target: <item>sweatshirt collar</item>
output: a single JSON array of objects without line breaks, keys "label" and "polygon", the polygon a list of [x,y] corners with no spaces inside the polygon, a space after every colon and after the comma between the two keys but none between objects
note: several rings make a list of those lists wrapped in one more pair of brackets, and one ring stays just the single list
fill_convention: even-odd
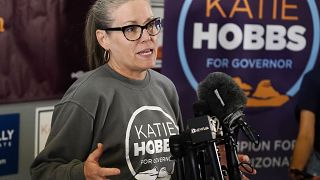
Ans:
[{"label": "sweatshirt collar", "polygon": [[122,75],[115,71],[107,64],[106,64],[102,66],[104,67],[103,68],[116,79],[120,80],[122,82],[127,85],[128,85],[133,88],[143,88],[147,86],[149,84],[150,80],[150,73],[148,69],[147,72],[146,77],[142,80],[136,80],[130,79]]}]

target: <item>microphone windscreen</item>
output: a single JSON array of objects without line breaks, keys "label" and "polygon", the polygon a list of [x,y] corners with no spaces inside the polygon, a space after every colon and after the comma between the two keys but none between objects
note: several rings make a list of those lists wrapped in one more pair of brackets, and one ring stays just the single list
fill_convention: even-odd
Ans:
[{"label": "microphone windscreen", "polygon": [[232,77],[224,73],[220,72],[213,72],[208,75],[204,80],[200,82],[198,88],[197,93],[199,100],[208,102],[208,104],[210,111],[210,116],[216,116],[218,119],[223,120],[230,114],[240,109],[242,110],[245,107],[247,99],[243,91],[236,83],[232,78]]}]

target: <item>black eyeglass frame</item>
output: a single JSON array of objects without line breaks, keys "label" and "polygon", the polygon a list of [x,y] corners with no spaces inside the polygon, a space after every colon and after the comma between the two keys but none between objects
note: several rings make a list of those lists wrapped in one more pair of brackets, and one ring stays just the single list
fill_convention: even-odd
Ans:
[{"label": "black eyeglass frame", "polygon": [[[124,26],[120,27],[107,28],[103,28],[100,30],[111,31],[122,31],[125,38],[129,41],[134,41],[139,40],[142,36],[143,31],[145,28],[150,36],[155,36],[159,34],[161,30],[162,26],[161,18],[159,17],[155,18],[154,18],[144,25],[143,26],[135,24],[131,25]],[[130,27],[139,27],[141,30],[140,34],[138,38],[133,40],[132,39],[128,39],[125,34],[125,29]],[[154,22],[157,21],[157,20],[161,21],[159,23],[160,27],[159,31],[155,34],[150,34],[147,28],[148,28],[149,25]]]}]

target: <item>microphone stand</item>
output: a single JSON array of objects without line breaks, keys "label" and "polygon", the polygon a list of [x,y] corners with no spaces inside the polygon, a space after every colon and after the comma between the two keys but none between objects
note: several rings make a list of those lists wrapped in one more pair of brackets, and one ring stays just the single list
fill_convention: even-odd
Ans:
[{"label": "microphone stand", "polygon": [[206,169],[206,163],[205,152],[204,150],[200,150],[198,153],[197,157],[198,157],[199,162],[200,174],[200,178],[203,180],[207,180],[206,174],[207,176]]},{"label": "microphone stand", "polygon": [[177,166],[175,166],[175,171],[177,176],[177,180],[185,180],[184,171],[184,169],[182,157],[180,157],[174,160],[177,160],[175,161],[177,164]]},{"label": "microphone stand", "polygon": [[[187,179],[191,178],[191,180],[201,180],[200,177],[200,173],[199,171],[197,159],[195,158],[195,154],[194,149],[193,149],[191,140],[190,140],[188,135],[184,133],[183,133],[179,135],[174,135],[169,138],[169,143],[170,151],[172,155],[172,159],[175,159],[177,163],[176,171],[177,179],[180,180],[184,180],[186,179],[184,173],[187,173]],[[183,166],[185,165],[186,167]]]},{"label": "microphone stand", "polygon": [[175,171],[177,180],[185,180],[184,172],[183,157],[183,153],[184,155],[182,144],[180,144],[179,139],[180,138],[179,135],[175,135],[170,137],[169,145],[170,147],[170,151],[172,155],[171,159],[172,158],[176,162]]},{"label": "microphone stand", "polygon": [[227,127],[226,129],[226,125],[223,125],[222,127],[225,134],[225,144],[226,154],[227,164],[228,168],[227,168],[229,179],[236,180],[241,180],[242,178],[241,172],[240,172],[239,168],[239,164],[237,156],[236,145],[236,144],[233,138],[233,135]]},{"label": "microphone stand", "polygon": [[214,142],[211,144],[207,144],[207,151],[209,155],[212,168],[212,169],[214,180],[224,180],[220,163],[217,152],[216,143]]},{"label": "microphone stand", "polygon": [[192,148],[191,146],[187,146],[186,149],[186,154],[185,161],[186,159],[188,163],[191,167],[191,179],[194,180],[201,180],[200,175],[200,174],[197,161],[195,158],[195,153]]}]

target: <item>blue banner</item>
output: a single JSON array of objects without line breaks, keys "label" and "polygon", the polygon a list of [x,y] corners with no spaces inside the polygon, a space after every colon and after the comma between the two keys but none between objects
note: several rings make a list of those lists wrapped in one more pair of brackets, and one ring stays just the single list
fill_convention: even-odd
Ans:
[{"label": "blue banner", "polygon": [[15,174],[18,172],[18,168],[19,138],[19,114],[9,114],[7,115],[0,115],[0,176],[4,175]]},{"label": "blue banner", "polygon": [[256,146],[244,137],[240,139],[238,146],[239,151],[250,155],[254,167],[259,171],[252,179],[270,179],[270,175],[279,179],[287,179],[288,167],[298,128],[298,124],[294,115],[294,111],[296,100],[296,95],[299,90],[304,74],[319,65],[320,26],[319,13],[320,2],[315,0],[204,0],[200,1],[184,0],[165,0],[163,55],[163,64],[161,72],[170,78],[176,85],[180,98],[181,107],[184,119],[192,118],[193,114],[192,105],[197,99],[196,90],[199,82],[212,72],[224,72],[231,76],[243,90],[248,98],[247,107],[245,112],[248,123],[255,128],[262,138],[260,144]]}]

